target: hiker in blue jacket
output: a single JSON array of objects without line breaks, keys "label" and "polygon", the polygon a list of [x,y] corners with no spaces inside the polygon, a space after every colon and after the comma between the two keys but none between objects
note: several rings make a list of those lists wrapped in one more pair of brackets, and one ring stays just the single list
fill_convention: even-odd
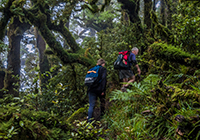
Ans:
[{"label": "hiker in blue jacket", "polygon": [[101,81],[96,84],[88,88],[89,103],[88,116],[88,122],[92,122],[93,115],[93,111],[97,98],[98,97],[99,97],[101,104],[100,106],[101,110],[101,118],[104,115],[105,111],[105,99],[106,85],[107,79],[106,81],[107,71],[105,67],[104,69],[105,64],[105,60],[101,59],[100,59],[97,61],[97,65],[101,66],[98,72],[99,76],[98,75],[98,80],[96,81]]},{"label": "hiker in blue jacket", "polygon": [[[132,70],[131,71],[131,66],[134,65],[135,65],[135,66],[137,69],[139,76],[141,73],[141,71],[137,63],[136,59],[136,55],[137,55],[139,50],[137,49],[139,48],[136,47],[132,48],[132,49],[128,59],[129,66],[125,71],[124,69],[119,71],[119,78],[124,80],[122,81],[127,83],[125,85],[124,83],[121,89],[124,93],[125,92],[127,87],[128,87],[129,83],[131,83],[135,81],[135,76]],[[130,79],[128,82],[129,77]]]}]

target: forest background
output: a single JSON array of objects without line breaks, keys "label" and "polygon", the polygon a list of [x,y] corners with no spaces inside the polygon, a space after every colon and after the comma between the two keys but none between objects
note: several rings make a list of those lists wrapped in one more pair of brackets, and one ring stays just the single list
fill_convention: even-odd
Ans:
[{"label": "forest background", "polygon": [[[200,56],[199,52],[200,38],[200,1],[172,0],[0,0],[0,107],[0,139],[38,139],[144,139],[200,139],[200,84],[199,80],[200,76]],[[105,58],[107,71],[107,113],[101,121],[89,127],[86,121],[88,105],[87,89],[84,85],[84,80],[87,70],[95,65],[99,58]],[[136,76],[136,80],[126,92],[119,91],[121,84],[118,75],[118,71],[113,69],[113,64],[120,50],[129,50],[135,46],[139,48],[138,62],[142,72],[141,78]],[[97,112],[94,117],[99,117]],[[95,110],[98,111],[98,103]]]}]

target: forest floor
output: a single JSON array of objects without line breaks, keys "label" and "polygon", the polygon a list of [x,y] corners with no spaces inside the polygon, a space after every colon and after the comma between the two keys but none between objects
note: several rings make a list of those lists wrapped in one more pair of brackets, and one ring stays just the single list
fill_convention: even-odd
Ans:
[{"label": "forest floor", "polygon": [[[93,114],[95,120],[100,121],[101,117],[100,119],[100,109],[101,111],[100,106],[100,102],[98,99],[94,109]],[[108,111],[110,106],[111,106],[111,102],[107,99],[106,100],[105,107],[105,111]]]},{"label": "forest floor", "polygon": [[[94,109],[93,114],[95,120],[100,122],[101,126],[101,128],[102,126],[104,130],[107,130],[108,128],[107,124],[105,123],[103,119],[101,119],[100,114],[101,109],[100,108],[100,102],[98,99]],[[108,100],[110,99],[106,99],[105,110],[106,112],[110,110],[109,109],[112,104],[113,103]],[[104,135],[101,137],[105,139],[105,140],[109,140],[109,137]],[[100,128],[98,125],[97,128]]]}]

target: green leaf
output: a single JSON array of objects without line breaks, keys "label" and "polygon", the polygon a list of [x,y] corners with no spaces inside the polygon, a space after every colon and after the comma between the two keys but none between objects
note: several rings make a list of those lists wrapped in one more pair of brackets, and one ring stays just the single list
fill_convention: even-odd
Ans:
[{"label": "green leaf", "polygon": [[10,133],[14,130],[14,126],[12,126],[10,130],[9,128],[9,133]]},{"label": "green leaf", "polygon": [[22,128],[24,125],[23,121],[20,121],[19,123]]}]

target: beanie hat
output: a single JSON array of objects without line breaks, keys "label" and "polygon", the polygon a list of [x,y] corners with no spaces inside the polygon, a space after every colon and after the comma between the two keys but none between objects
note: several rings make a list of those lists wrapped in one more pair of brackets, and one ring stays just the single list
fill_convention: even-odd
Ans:
[{"label": "beanie hat", "polygon": [[100,58],[97,62],[98,65],[103,65],[101,64],[106,63],[105,60],[101,58],[101,60]]}]

